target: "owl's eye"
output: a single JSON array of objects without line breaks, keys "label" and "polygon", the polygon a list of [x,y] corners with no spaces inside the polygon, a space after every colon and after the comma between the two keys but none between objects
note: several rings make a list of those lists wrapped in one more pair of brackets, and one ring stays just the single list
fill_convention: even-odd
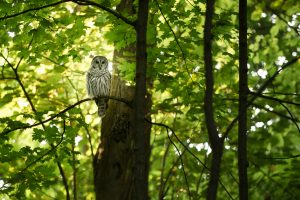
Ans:
[{"label": "owl's eye", "polygon": [[96,63],[99,64],[99,62],[100,61],[96,60]]},{"label": "owl's eye", "polygon": [[104,62],[106,61],[102,61],[102,64],[106,63]]}]

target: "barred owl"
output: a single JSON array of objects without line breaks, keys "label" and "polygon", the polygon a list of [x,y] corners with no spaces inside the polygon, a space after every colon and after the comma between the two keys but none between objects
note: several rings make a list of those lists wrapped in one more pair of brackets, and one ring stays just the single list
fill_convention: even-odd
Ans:
[{"label": "barred owl", "polygon": [[[92,59],[91,65],[87,73],[86,78],[87,87],[88,95],[93,98],[96,97],[103,95],[108,96],[110,92],[111,79],[111,75],[108,70],[108,61],[105,57],[101,56],[97,56]],[[105,113],[107,107],[107,103],[108,99],[100,98],[101,99],[96,99],[95,101],[98,107],[98,113],[99,117],[103,117]]]}]

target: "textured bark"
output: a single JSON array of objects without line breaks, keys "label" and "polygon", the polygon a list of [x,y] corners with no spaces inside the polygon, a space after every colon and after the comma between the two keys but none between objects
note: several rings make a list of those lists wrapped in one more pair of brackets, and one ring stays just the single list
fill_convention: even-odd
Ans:
[{"label": "textured bark", "polygon": [[[115,101],[109,101],[105,117],[102,119],[101,130],[101,138],[94,160],[94,185],[97,200],[125,200],[132,199],[133,183],[133,135],[132,128],[133,110],[123,103]],[[135,50],[134,46],[129,46],[119,51],[115,51],[113,61],[114,70],[112,78],[111,92],[110,96],[119,97],[132,101],[134,96],[134,88],[126,85],[120,78],[117,66],[121,64],[117,62],[121,58],[127,60],[134,60],[134,56],[127,56],[131,54],[134,55]],[[134,14],[132,0],[123,0],[117,7],[118,12],[130,14]]]},{"label": "textured bark", "polygon": [[217,191],[220,174],[221,159],[223,154],[223,138],[220,138],[217,129],[214,119],[213,110],[213,98],[214,86],[213,71],[212,48],[212,22],[214,10],[214,0],[210,0],[206,2],[206,12],[204,34],[204,55],[205,71],[205,75],[206,83],[205,81],[206,90],[205,88],[204,110],[205,114],[206,126],[208,131],[209,141],[211,146],[212,152],[212,159],[210,171],[210,178],[208,187],[207,192],[207,199],[211,200],[215,200],[217,197]]},{"label": "textured bark", "polygon": [[[98,149],[94,158],[94,184],[97,200],[118,200],[141,199],[147,199],[136,197],[136,192],[140,191],[140,185],[134,184],[137,179],[135,177],[135,151],[136,153],[135,139],[133,129],[136,123],[134,116],[134,110],[126,105],[120,102],[110,100],[108,103],[108,108],[105,116],[102,120],[101,131],[101,137]],[[135,88],[127,85],[120,78],[118,71],[115,66],[121,65],[117,62],[121,60],[134,61],[136,59],[134,55],[136,51],[135,46],[131,45],[119,51],[114,51],[114,73],[112,83],[110,96],[119,97],[123,98],[129,101],[135,100]],[[147,124],[144,124],[143,132],[144,136],[143,146],[145,154],[144,176],[143,190],[144,186],[148,187],[148,170],[150,132],[151,125]],[[125,16],[135,14],[132,0],[122,0],[117,7],[117,11]],[[151,105],[151,98],[149,94],[144,102],[145,107],[142,116],[145,117],[149,110]],[[146,197],[147,195],[147,187],[146,189]]]},{"label": "textured bark", "polygon": [[[114,101],[109,101],[109,106],[106,115],[102,120],[101,137],[100,143],[94,159],[94,183],[96,195],[96,199],[106,200],[112,200],[131,199],[131,194],[133,183],[132,175],[133,159],[132,157],[133,153],[132,120],[132,110],[127,105]],[[117,76],[113,76],[113,81],[111,95],[124,98],[131,101],[133,97],[133,88],[126,86]]]},{"label": "textured bark", "polygon": [[248,72],[247,65],[247,6],[247,0],[240,0],[239,3],[239,111],[238,120],[239,124],[238,129],[239,133],[238,134],[238,154],[239,188],[239,199],[248,200],[248,189],[247,166],[247,101],[248,83],[247,70]]}]

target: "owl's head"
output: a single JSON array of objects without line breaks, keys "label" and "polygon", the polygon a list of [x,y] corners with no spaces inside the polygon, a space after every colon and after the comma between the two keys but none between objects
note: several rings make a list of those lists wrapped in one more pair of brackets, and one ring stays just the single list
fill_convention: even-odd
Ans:
[{"label": "owl's head", "polygon": [[108,62],[107,58],[106,58],[102,56],[97,56],[95,57],[94,57],[91,64],[91,68],[95,69],[104,70],[102,69],[107,69],[108,67]]}]

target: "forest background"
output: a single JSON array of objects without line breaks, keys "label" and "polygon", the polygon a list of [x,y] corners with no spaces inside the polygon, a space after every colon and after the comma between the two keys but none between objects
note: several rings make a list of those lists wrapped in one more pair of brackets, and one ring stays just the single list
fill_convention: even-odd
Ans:
[{"label": "forest background", "polygon": [[[211,1],[195,0],[145,1],[141,2],[126,0],[119,1],[95,0],[33,1],[23,0],[13,1],[0,1],[0,150],[0,199],[147,199],[194,199],[298,199],[300,195],[300,148],[299,124],[300,88],[299,56],[300,52],[300,2],[295,0],[255,1]],[[87,96],[85,85],[85,74],[89,67],[91,58],[96,55],[105,55],[110,63],[110,69],[114,77],[108,112],[101,121],[97,115],[96,106]],[[129,187],[117,187],[125,183]]]}]

